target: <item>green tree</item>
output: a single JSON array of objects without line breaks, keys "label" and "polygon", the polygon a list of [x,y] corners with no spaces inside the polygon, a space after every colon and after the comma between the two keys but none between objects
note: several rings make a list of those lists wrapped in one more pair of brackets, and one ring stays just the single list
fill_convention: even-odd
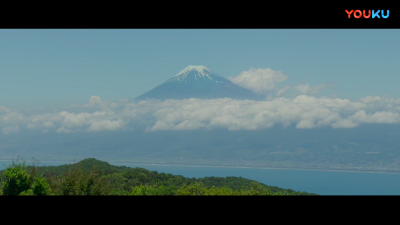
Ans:
[{"label": "green tree", "polygon": [[26,170],[26,166],[25,162],[16,164],[13,160],[13,163],[8,167],[6,169],[3,174],[3,195],[18,195],[22,192],[27,191],[30,187],[30,177]]},{"label": "green tree", "polygon": [[73,168],[69,170],[65,173],[60,175],[56,178],[51,179],[54,187],[54,193],[62,195],[105,195],[110,194],[111,185],[106,181],[105,177],[100,177],[96,166],[94,166],[94,170],[90,172],[85,172],[82,168],[78,167]]},{"label": "green tree", "polygon": [[176,191],[176,195],[203,195],[206,193],[207,189],[203,183],[202,182],[198,182],[191,185],[189,185],[183,184],[180,189]]},{"label": "green tree", "polygon": [[168,186],[158,185],[151,186],[146,184],[146,185],[141,184],[141,185],[133,187],[132,188],[130,195],[174,195],[176,187],[172,186]]},{"label": "green tree", "polygon": [[49,185],[47,181],[44,177],[40,176],[36,176],[33,181],[31,188],[27,191],[32,190],[32,194],[37,196],[41,196],[50,194],[51,190],[50,191]]}]

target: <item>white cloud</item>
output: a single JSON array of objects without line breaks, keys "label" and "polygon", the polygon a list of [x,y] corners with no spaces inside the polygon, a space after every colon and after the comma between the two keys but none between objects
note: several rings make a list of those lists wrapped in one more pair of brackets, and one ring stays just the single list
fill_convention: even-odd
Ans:
[{"label": "white cloud", "polygon": [[367,98],[362,98],[359,100],[365,103],[369,103],[375,101],[380,101],[383,99],[378,96],[374,97],[370,96],[365,97]]},{"label": "white cloud", "polygon": [[304,85],[305,84],[302,84],[298,85],[292,88],[295,90],[297,90],[304,94],[311,93],[315,93],[324,88],[328,86],[325,84],[321,84],[314,87],[310,86],[308,83]]},{"label": "white cloud", "polygon": [[[300,84],[296,86],[289,86],[287,85],[283,88],[279,90],[276,90],[276,84],[284,81],[289,77],[280,71],[275,71],[269,68],[265,69],[259,69],[251,68],[247,71],[242,72],[239,76],[233,77],[228,77],[227,79],[240,86],[251,90],[259,94],[266,94],[272,91],[276,91],[276,96],[279,97],[283,94],[289,90],[294,90],[298,91],[303,94],[316,93],[322,89],[328,87],[328,84],[322,84],[315,86],[311,86],[307,83],[308,84]],[[329,85],[329,86],[334,87],[334,85]]]},{"label": "white cloud", "polygon": [[72,131],[63,127],[59,127],[61,128],[57,129],[57,132],[60,133],[72,133]]},{"label": "white cloud", "polygon": [[276,94],[278,97],[280,96],[284,93],[288,91],[291,87],[289,86],[285,86],[285,87],[279,90]]},{"label": "white cloud", "polygon": [[397,113],[381,111],[383,112],[376,112],[373,114],[367,114],[364,110],[360,110],[353,115],[348,118],[351,119],[351,120],[364,123],[400,123],[400,115]]},{"label": "white cloud", "polygon": [[59,114],[60,115],[64,117],[64,119],[62,123],[63,126],[68,128],[77,127],[81,127],[86,124],[92,115],[92,114],[85,112],[77,114],[71,113],[69,113],[65,111],[64,111]]},{"label": "white cloud", "polygon": [[24,115],[18,112],[14,111],[15,112],[10,112],[6,113],[3,117],[3,121],[7,124],[16,124],[21,122],[24,121],[25,118]]},{"label": "white cloud", "polygon": [[315,121],[314,123],[313,119],[305,119],[300,121],[296,124],[296,128],[301,128],[299,129],[306,128],[314,128],[315,126]]},{"label": "white cloud", "polygon": [[[270,101],[251,101],[249,100],[241,101],[225,98],[226,99],[203,100],[198,99],[180,100],[169,100],[162,103],[155,103],[151,110],[156,121],[153,126],[148,127],[146,131],[167,130],[175,130],[207,128],[210,129],[222,127],[232,130],[250,130],[265,129],[270,127],[277,123],[280,123],[286,126],[295,123],[297,128],[312,128],[324,126],[343,127],[351,127],[362,121],[355,121],[351,120],[347,125],[340,115],[341,112],[355,112],[368,106],[364,103],[358,102],[352,102],[346,99],[331,99],[326,97],[318,98],[310,96],[302,95],[292,100],[284,98],[277,98]],[[384,122],[383,120],[374,120],[373,122],[379,123]],[[388,122],[397,123],[397,120],[390,120]]]},{"label": "white cloud", "polygon": [[353,128],[358,126],[358,124],[348,119],[341,119],[331,125],[334,128]]},{"label": "white cloud", "polygon": [[375,104],[383,104],[381,103],[388,104],[400,104],[400,98],[396,99],[392,98],[390,98],[387,96],[382,97],[378,96],[372,97],[373,96],[368,96],[364,98],[359,99],[361,100],[360,101],[367,103],[375,102]]},{"label": "white cloud", "polygon": [[91,96],[91,97],[88,104],[84,105],[84,107],[89,107],[100,106],[104,106],[104,102],[99,98],[101,97],[95,96]]},{"label": "white cloud", "polygon": [[6,126],[8,127],[4,127],[2,130],[3,133],[6,134],[17,133],[19,131],[19,127],[17,126]]},{"label": "white cloud", "polygon": [[53,122],[51,121],[47,121],[49,122],[44,122],[43,125],[43,127],[48,128],[50,128],[54,126]]},{"label": "white cloud", "polygon": [[29,129],[33,129],[38,128],[35,124],[31,123],[27,125],[28,130]]},{"label": "white cloud", "polygon": [[113,121],[107,120],[95,121],[91,123],[89,129],[88,127],[88,131],[94,131],[92,132],[107,130],[114,130],[121,129],[124,125],[124,121],[120,119],[119,120]]},{"label": "white cloud", "polygon": [[314,107],[321,107],[321,106],[329,108],[335,112],[343,111],[347,111],[358,110],[366,108],[367,106],[366,104],[359,102],[351,102],[350,100],[346,99],[333,98],[323,97],[318,98],[311,96],[303,95],[301,95],[296,97],[293,101],[293,102],[298,104],[309,109],[310,111]]},{"label": "white cloud", "polygon": [[44,113],[46,114],[38,115],[36,114],[29,117],[27,120],[28,125],[27,126],[28,129],[32,129],[51,128],[55,126],[55,123],[58,123],[62,121],[62,116],[61,116],[58,114]]},{"label": "white cloud", "polygon": [[233,77],[227,77],[230,81],[240,86],[251,90],[257,93],[265,93],[273,90],[277,83],[285,81],[288,77],[280,71],[275,71],[269,68],[265,69],[259,69],[251,68],[247,71],[242,72],[239,76]]},{"label": "white cloud", "polygon": [[10,112],[11,110],[3,106],[0,106],[0,112]]},{"label": "white cloud", "polygon": [[[135,102],[119,102],[119,108],[113,108],[111,103],[104,103],[103,109],[89,112],[90,108],[80,108],[81,112],[72,112],[64,111],[24,117],[20,112],[10,112],[6,114],[10,118],[25,118],[24,120],[19,120],[19,124],[24,124],[29,129],[38,129],[63,133],[80,132],[84,131],[93,132],[112,130],[129,129],[128,125],[133,126],[140,123],[147,126],[146,132],[162,130],[183,130],[206,129],[225,128],[229,130],[252,130],[267,129],[279,123],[285,126],[293,124],[300,129],[309,129],[326,126],[330,126],[334,128],[352,128],[361,123],[400,123],[399,112],[381,110],[377,112],[367,113],[366,110],[370,110],[370,105],[361,101],[351,101],[346,99],[300,95],[293,99],[280,97],[267,101],[237,100],[226,98],[207,100],[198,99],[174,100],[159,101],[155,100]],[[390,110],[398,110],[395,106]]]},{"label": "white cloud", "polygon": [[308,84],[302,84],[295,86],[287,86],[287,85],[283,88],[279,90],[276,92],[276,96],[279,97],[291,90],[296,90],[294,91],[300,92],[301,96],[303,94],[312,94],[317,93],[322,89],[329,87],[334,87],[334,85],[322,84],[315,86],[311,86],[307,83]]}]

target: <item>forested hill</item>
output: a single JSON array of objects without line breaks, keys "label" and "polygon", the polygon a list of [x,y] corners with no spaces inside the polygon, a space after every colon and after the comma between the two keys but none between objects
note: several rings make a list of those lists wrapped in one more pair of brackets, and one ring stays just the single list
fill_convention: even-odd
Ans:
[{"label": "forested hill", "polygon": [[[77,163],[68,165],[36,167],[28,166],[23,169],[32,177],[42,177],[49,189],[48,193],[59,195],[76,195],[80,194],[111,195],[150,195],[151,193],[161,195],[173,195],[177,194],[190,195],[196,195],[208,194],[212,195],[233,194],[247,194],[284,195],[315,195],[304,192],[297,192],[290,189],[285,189],[273,186],[269,186],[252,180],[240,177],[228,177],[224,178],[220,177],[188,178],[178,175],[160,173],[142,168],[132,168],[124,166],[115,166],[103,161],[100,161],[93,158],[88,158]],[[3,192],[5,194],[4,183],[6,174],[1,170]],[[31,187],[34,187],[34,179],[31,179]],[[10,167],[18,168],[18,164],[13,164],[15,165]]]}]

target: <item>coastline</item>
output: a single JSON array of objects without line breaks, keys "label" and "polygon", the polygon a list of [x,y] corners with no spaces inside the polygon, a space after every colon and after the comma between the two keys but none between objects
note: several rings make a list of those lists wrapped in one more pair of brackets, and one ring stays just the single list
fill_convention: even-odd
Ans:
[{"label": "coastline", "polygon": [[[147,163],[129,162],[109,161],[105,161],[112,165],[119,164],[131,164],[140,165],[161,166],[174,166],[195,167],[213,167],[228,168],[232,168],[253,169],[262,169],[283,170],[301,170],[318,171],[339,172],[349,172],[366,173],[370,173],[391,174],[396,174],[400,175],[400,171],[399,173],[394,172],[390,172],[368,171],[346,170],[339,170],[319,169],[315,169],[293,168],[289,168],[267,167],[257,167],[235,166],[228,166],[206,165],[201,165],[179,164],[165,164]],[[69,161],[39,161],[42,162],[52,162],[70,164],[76,163],[77,162]],[[33,162],[35,161],[27,160],[25,162]],[[10,160],[0,160],[1,161],[12,161]]]},{"label": "coastline", "polygon": [[369,173],[377,173],[392,174],[396,174],[400,175],[400,171],[399,173],[392,172],[388,172],[368,171],[346,170],[336,170],[318,169],[314,169],[294,168],[287,168],[267,167],[254,167],[234,166],[218,166],[206,165],[202,165],[172,164],[163,164],[143,163],[137,163],[131,162],[133,163],[115,162],[109,163],[112,164],[133,164],[142,165],[163,166],[177,166],[198,167],[213,167],[230,168],[234,168],[255,169],[265,169],[286,170],[304,170],[319,171],[340,172],[348,172]]}]

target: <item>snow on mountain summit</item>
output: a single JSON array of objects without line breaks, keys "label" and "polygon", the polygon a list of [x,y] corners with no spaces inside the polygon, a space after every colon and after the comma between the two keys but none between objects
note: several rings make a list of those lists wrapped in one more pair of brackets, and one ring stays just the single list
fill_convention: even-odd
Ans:
[{"label": "snow on mountain summit", "polygon": [[207,67],[203,66],[195,66],[191,65],[187,67],[181,71],[176,75],[174,76],[178,76],[180,75],[191,71],[194,70],[198,72],[204,76],[205,76],[205,71],[211,72]]},{"label": "snow on mountain summit", "polygon": [[219,75],[211,71],[211,70],[204,66],[198,66],[190,65],[171,78],[170,81],[175,80],[182,81],[186,79],[187,79],[189,74],[193,75],[196,80],[197,80],[197,77],[205,79],[206,78],[213,80],[212,76],[216,76],[220,78],[222,78],[223,77]]}]

